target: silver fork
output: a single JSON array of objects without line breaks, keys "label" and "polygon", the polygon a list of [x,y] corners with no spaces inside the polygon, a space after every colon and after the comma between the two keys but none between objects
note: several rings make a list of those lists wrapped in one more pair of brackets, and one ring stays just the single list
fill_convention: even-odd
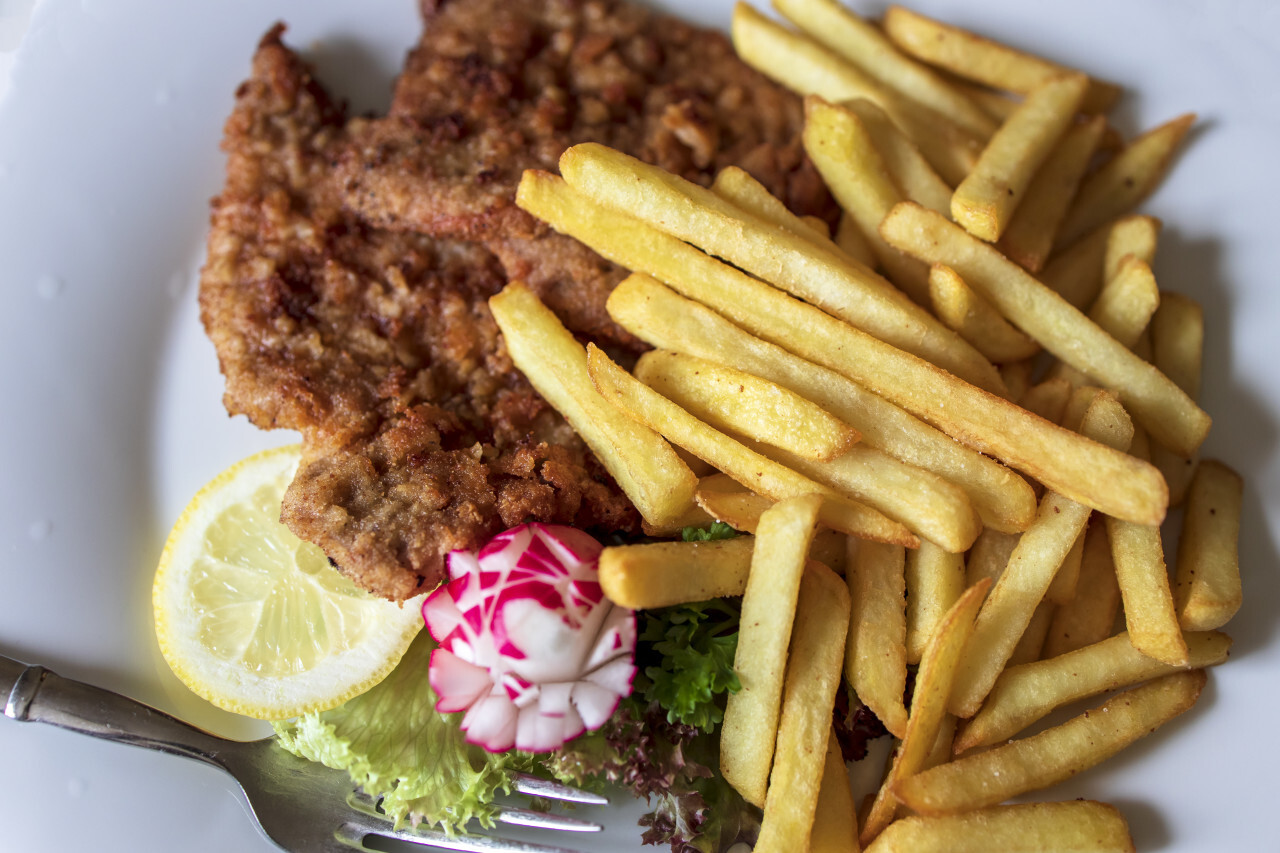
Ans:
[{"label": "silver fork", "polygon": [[[376,801],[355,789],[347,773],[292,755],[270,738],[245,742],[228,740],[206,733],[149,706],[107,690],[59,676],[41,666],[29,666],[0,655],[0,697],[7,697],[3,714],[15,720],[46,723],[92,736],[199,760],[227,771],[240,784],[261,832],[281,848],[296,853],[347,853],[351,850],[369,850],[363,843],[368,835],[400,840],[427,847],[478,853],[574,853],[566,848],[473,834],[451,836],[439,831],[423,829],[395,829],[390,821],[379,813]],[[502,823],[556,830],[595,831],[601,826],[574,818],[514,807],[500,807],[496,818]],[[530,796],[594,805],[608,804],[602,796],[523,774],[514,780],[514,789]]]}]

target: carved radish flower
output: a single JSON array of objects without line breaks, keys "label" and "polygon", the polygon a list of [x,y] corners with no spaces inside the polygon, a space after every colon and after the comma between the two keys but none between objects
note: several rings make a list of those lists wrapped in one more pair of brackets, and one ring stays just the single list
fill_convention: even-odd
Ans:
[{"label": "carved radish flower", "polygon": [[515,748],[532,752],[551,751],[586,730],[598,728],[611,716],[621,698],[629,694],[634,676],[635,622],[633,611],[612,605],[604,596],[597,579],[597,559],[603,547],[587,534],[571,527],[529,523],[499,534],[477,553],[456,550],[448,555],[450,581],[431,594],[422,605],[426,627],[439,646],[431,657],[429,681],[438,696],[437,711],[465,713],[461,725],[469,740],[494,753]]}]

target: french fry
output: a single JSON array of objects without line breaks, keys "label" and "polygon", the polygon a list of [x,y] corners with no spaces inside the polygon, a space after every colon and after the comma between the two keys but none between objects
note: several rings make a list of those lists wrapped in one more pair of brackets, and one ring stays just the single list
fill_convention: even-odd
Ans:
[{"label": "french fry", "polygon": [[[1047,492],[1041,502],[1037,521],[1022,534],[1010,557],[1008,565],[998,579],[980,613],[965,661],[961,664],[949,709],[958,717],[966,718],[974,715],[1012,654],[1059,567],[1085,527],[1090,514],[1088,508],[1053,492]],[[1081,432],[1120,450],[1126,448],[1132,436],[1132,427],[1125,412],[1112,395],[1099,394],[1085,415]]]},{"label": "french fry", "polygon": [[609,547],[603,549],[598,562],[600,583],[606,596],[614,603],[632,609],[651,609],[742,594],[745,588],[754,540],[749,536],[739,536],[731,539],[689,542],[661,542]]},{"label": "french fry", "polygon": [[871,709],[891,733],[898,737],[906,735],[907,714],[903,701],[906,677],[904,549],[896,546],[850,540],[850,554],[845,575],[852,607],[845,660],[845,675],[861,701]]},{"label": "french fry", "polygon": [[904,572],[906,592],[906,658],[909,665],[919,664],[926,647],[944,616],[965,590],[965,570],[963,554],[949,552],[927,541],[922,541],[921,546],[907,553]]},{"label": "french fry", "polygon": [[900,748],[863,825],[859,841],[867,845],[893,820],[898,804],[892,792],[899,780],[909,778],[924,769],[947,713],[947,703],[959,661],[973,630],[975,618],[991,583],[985,580],[963,592],[938,621],[921,658],[912,695],[911,710]]},{"label": "french fry", "polygon": [[996,242],[1004,232],[1036,172],[1060,142],[1083,98],[1088,85],[1088,78],[1080,73],[1050,78],[1030,92],[1019,107],[991,138],[969,175],[957,186],[950,207],[953,219],[972,234],[989,242]]},{"label": "french fry", "polygon": [[1007,363],[997,366],[1009,392],[1009,400],[1019,401],[1030,387],[1032,378],[1036,368],[1033,358]]},{"label": "french fry", "polygon": [[[1123,346],[1134,350],[1157,308],[1160,297],[1158,286],[1149,265],[1132,255],[1126,255],[1113,276],[1108,279],[1089,311],[1089,319]],[[1089,380],[1082,372],[1060,362],[1054,366],[1051,376],[1064,378],[1072,384],[1086,384]]]},{"label": "french fry", "polygon": [[1055,246],[1066,246],[1107,221],[1129,212],[1154,191],[1166,173],[1179,146],[1195,119],[1194,114],[1185,114],[1138,137],[1083,182],[1062,225]]},{"label": "french fry", "polygon": [[869,268],[876,268],[877,260],[871,248],[867,237],[863,234],[858,226],[857,221],[845,211],[841,216],[833,239],[840,249],[860,263]]},{"label": "french fry", "polygon": [[856,502],[781,465],[747,448],[699,420],[622,370],[592,343],[587,352],[588,368],[592,381],[603,397],[624,412],[725,473],[752,490],[778,500],[814,493],[822,494],[835,508],[824,517],[835,528],[856,536],[916,546],[919,540],[904,527],[863,504]]},{"label": "french fry", "polygon": [[[724,474],[724,478],[732,488],[726,489],[715,487],[705,478],[694,498],[710,517],[728,524],[736,530],[755,533],[761,515],[777,502],[772,499],[749,491],[743,491],[740,485]],[[836,504],[824,502],[820,508],[818,520],[826,528],[816,533],[809,557],[843,575],[845,571],[845,536],[835,528],[843,524],[843,515]]]},{"label": "french fry", "polygon": [[702,305],[682,297],[646,276],[631,276],[616,287],[607,304],[612,317],[625,328],[655,346],[689,352],[706,359],[739,366],[803,395],[850,423],[866,429],[863,444],[879,449],[909,465],[933,472],[962,487],[985,525],[1003,530],[1022,530],[1035,515],[1035,497],[1026,481],[986,457],[976,453],[843,376],[753,336]]},{"label": "french fry", "polygon": [[1105,524],[1090,523],[1086,531],[1081,557],[1080,574],[1073,599],[1056,607],[1042,651],[1043,658],[1051,658],[1100,641],[1111,635],[1120,609],[1120,592],[1111,557],[1111,551]]},{"label": "french fry", "polygon": [[854,219],[888,278],[919,304],[927,304],[927,268],[914,259],[886,245],[877,232],[879,223],[892,207],[904,198],[902,191],[895,183],[884,158],[861,119],[849,109],[828,103],[815,95],[805,98],[805,124],[802,137],[806,152],[843,210]]},{"label": "french fry", "polygon": [[1226,662],[1232,640],[1220,631],[1187,633],[1186,640],[1189,655],[1186,663],[1179,666],[1162,663],[1142,653],[1131,644],[1129,634],[1123,633],[1060,656],[1010,668],[1001,675],[979,713],[960,727],[954,743],[954,754],[960,755],[969,750],[997,743],[1013,737],[1054,710],[1072,702],[1124,688],[1187,668],[1201,669]]},{"label": "french fry", "polygon": [[746,372],[691,356],[664,350],[653,350],[641,356],[633,371],[635,377],[721,431],[734,432],[788,451],[806,459],[830,462],[850,450],[861,436],[856,430],[808,400],[785,388]]},{"label": "french fry", "polygon": [[1123,606],[1130,642],[1143,654],[1174,666],[1184,666],[1188,659],[1188,650],[1180,628],[1163,553],[1160,527],[1135,524],[1107,517],[1106,522],[1115,570],[1122,596]]},{"label": "french fry", "polygon": [[1183,527],[1178,546],[1176,579],[1174,592],[1180,622],[1187,630],[1207,630],[1223,626],[1237,612],[1243,600],[1239,566],[1238,545],[1243,486],[1240,475],[1217,460],[1204,460],[1199,465],[1188,492]]},{"label": "french fry", "polygon": [[1046,599],[1055,604],[1066,604],[1074,599],[1079,580],[1083,560],[1084,542],[1087,534],[1087,530],[1079,536],[1056,573],[1054,579],[1046,593]]},{"label": "french fry", "polygon": [[891,825],[867,848],[865,853],[988,853],[995,850],[1057,851],[1064,853],[1134,853],[1135,848],[1124,818],[1115,807],[1099,802],[1076,800],[1065,802],[1041,802],[999,806],[953,815],[928,817],[914,816],[901,819]]},{"label": "french fry", "polygon": [[1159,219],[1149,216],[1125,216],[1115,220],[1113,225],[1107,230],[1106,247],[1103,263],[1103,277],[1104,285],[1120,273],[1122,266],[1130,256],[1145,263],[1149,266],[1154,263],[1157,244],[1162,225]]},{"label": "french fry", "polygon": [[[1194,399],[1199,396],[1204,338],[1204,320],[1202,307],[1192,299],[1177,293],[1164,293],[1151,322],[1152,363],[1168,376]],[[1169,486],[1171,505],[1182,504],[1196,467],[1197,455],[1188,458],[1172,453],[1157,443],[1151,446],[1151,460],[1162,472]]]},{"label": "french fry", "polygon": [[488,301],[512,360],[539,393],[573,426],[648,522],[660,527],[681,516],[692,505],[697,479],[660,435],[620,413],[597,393],[588,377],[586,352],[549,309],[524,285],[514,281]]},{"label": "french fry", "polygon": [[987,114],[933,70],[900,52],[877,27],[834,0],[773,0],[773,7],[801,30],[887,87],[947,119],[952,123],[981,139],[989,138],[998,125]]},{"label": "french fry", "polygon": [[935,313],[943,322],[976,348],[985,357],[997,364],[1029,358],[1040,351],[1040,345],[1013,326],[984,298],[975,293],[954,270],[944,264],[933,264],[928,271],[929,301]]},{"label": "french fry", "polygon": [[[958,27],[945,24],[899,6],[891,6],[885,13],[883,24],[886,35],[904,51],[925,62],[967,79],[1004,91],[1028,94],[1051,78],[1073,70],[982,37]],[[1120,89],[1113,84],[1093,79],[1081,108],[1090,113],[1106,112],[1120,95]]]},{"label": "french fry", "polygon": [[885,167],[896,185],[905,197],[944,214],[948,212],[952,189],[933,169],[912,140],[895,125],[890,117],[872,101],[860,98],[844,102],[840,105],[857,116],[883,161]]},{"label": "french fry", "polygon": [[[1163,480],[1154,468],[1030,415],[1025,411],[937,369],[692,248],[688,244],[583,198],[554,176],[526,171],[517,198],[521,206],[620,265],[649,273],[686,296],[711,307],[747,331],[840,374],[930,422],[974,450],[987,453],[1032,475],[1056,490],[1117,516],[1154,524],[1163,519],[1168,498]],[[858,421],[824,400],[823,404],[860,429],[869,444],[875,425]],[[1015,498],[1021,507],[1024,493]]]},{"label": "french fry", "polygon": [[831,228],[825,220],[813,214],[808,214],[800,217],[800,221],[805,225],[816,235],[828,240],[832,240]]},{"label": "french fry", "polygon": [[1064,380],[1049,378],[1028,389],[1019,401],[1020,405],[1039,416],[1055,423],[1062,423],[1070,396],[1073,389],[1070,383]]},{"label": "french fry", "polygon": [[842,580],[827,568],[813,564],[805,569],[796,610],[773,766],[769,781],[760,832],[754,850],[758,853],[786,853],[808,847],[822,779],[834,700],[839,684],[851,603]]},{"label": "french fry", "polygon": [[822,250],[795,235],[773,229],[700,186],[620,152],[592,142],[569,147],[560,157],[560,169],[567,183],[600,204],[622,211],[780,287],[874,335],[943,366],[989,390],[999,390],[999,378],[992,366],[956,335],[873,272],[844,255]]},{"label": "french fry", "polygon": [[763,807],[774,755],[787,661],[787,653],[808,549],[814,533],[821,497],[815,494],[781,501],[762,514],[754,543],[750,570],[742,603],[742,614],[734,665],[742,689],[729,694],[721,728],[720,768],[726,780],[749,802]]},{"label": "french fry", "polygon": [[1019,540],[1018,535],[999,532],[989,528],[981,533],[967,556],[965,585],[969,588],[985,578],[995,582],[1000,577],[1008,563]]},{"label": "french fry", "polygon": [[858,98],[866,98],[878,104],[911,139],[915,140],[935,170],[950,183],[958,183],[974,164],[981,142],[938,114],[917,105],[881,84],[860,69],[831,52],[806,35],[795,32],[764,16],[745,3],[739,2],[734,9],[731,25],[731,38],[739,57],[746,63],[782,85],[802,95],[817,95],[832,103]]},{"label": "french fry", "polygon": [[999,253],[933,212],[908,202],[896,206],[881,226],[881,234],[889,243],[931,263],[947,263],[1011,321],[1060,359],[1117,392],[1136,420],[1168,447],[1189,454],[1197,448],[1208,432],[1211,418],[1168,378],[1123,346],[1051,290]]},{"label": "french fry", "polygon": [[1008,93],[995,90],[984,85],[978,84],[953,75],[950,80],[954,87],[965,94],[969,99],[981,108],[998,123],[1003,123],[1017,108],[1021,99]]},{"label": "french fry", "polygon": [[1003,253],[1032,273],[1038,272],[1044,265],[1053,247],[1056,234],[1106,126],[1104,118],[1096,115],[1092,120],[1069,127],[1032,178],[997,245]]},{"label": "french fry", "polygon": [[848,774],[835,733],[831,731],[829,737],[812,830],[809,841],[808,853],[859,853],[856,811]]},{"label": "french fry", "polygon": [[1150,264],[1151,260],[1142,250],[1142,244],[1151,239],[1150,246],[1154,252],[1154,237],[1160,230],[1160,221],[1152,216],[1130,215],[1112,221],[1096,228],[1064,249],[1055,252],[1040,273],[1040,280],[1078,309],[1084,309],[1093,303],[1111,272],[1116,270],[1123,255],[1108,255],[1109,247],[1125,247],[1125,254],[1134,254]]},{"label": "french fry", "polygon": [[1197,700],[1207,679],[1203,669],[1165,676],[1115,696],[1102,705],[1046,731],[935,767],[898,782],[893,791],[910,808],[922,815],[952,814],[999,804],[1007,799],[1053,785],[1097,764],[1189,709]]},{"label": "french fry", "polygon": [[794,214],[762,184],[744,170],[735,166],[729,166],[718,172],[711,187],[712,192],[756,217],[811,241],[825,248],[835,248],[829,236],[804,218]]},{"label": "french fry", "polygon": [[778,449],[757,447],[758,452],[846,496],[865,503],[903,525],[920,539],[922,546],[926,540],[951,553],[959,553],[968,549],[983,527],[963,489],[926,470],[908,465],[873,448],[854,447],[836,459],[821,464]]},{"label": "french fry", "polygon": [[1015,666],[1040,659],[1044,643],[1056,605],[1050,601],[1047,595],[1034,610],[1026,626],[1009,656],[1006,667]]}]

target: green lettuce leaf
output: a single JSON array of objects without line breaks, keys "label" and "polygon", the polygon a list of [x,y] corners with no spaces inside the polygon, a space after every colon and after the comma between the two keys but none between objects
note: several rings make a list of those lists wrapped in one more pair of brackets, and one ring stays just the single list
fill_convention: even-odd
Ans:
[{"label": "green lettuce leaf", "polygon": [[435,643],[424,629],[389,676],[367,692],[333,709],[274,724],[281,745],[295,754],[337,769],[344,769],[367,794],[383,797],[382,807],[397,824],[425,822],[452,833],[474,818],[486,827],[493,824],[493,799],[500,793],[509,793],[512,772],[528,769],[531,759],[514,753],[494,755],[467,743],[459,726],[460,714],[443,715],[434,710],[437,698],[428,683],[428,663]]}]

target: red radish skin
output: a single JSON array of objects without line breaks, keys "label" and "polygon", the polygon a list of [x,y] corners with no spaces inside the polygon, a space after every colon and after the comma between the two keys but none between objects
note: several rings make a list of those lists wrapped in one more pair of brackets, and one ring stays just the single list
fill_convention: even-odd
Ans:
[{"label": "red radish skin", "polygon": [[580,734],[603,724],[633,687],[636,632],[634,612],[607,601],[597,580],[597,560],[603,547],[590,536],[572,527],[529,523],[500,534],[475,553],[456,550],[448,556],[449,581],[431,594],[423,604],[424,623],[439,645],[430,658],[429,683],[438,696],[437,711],[464,714],[461,725],[469,741],[495,753],[514,748],[530,752],[550,752]]}]

